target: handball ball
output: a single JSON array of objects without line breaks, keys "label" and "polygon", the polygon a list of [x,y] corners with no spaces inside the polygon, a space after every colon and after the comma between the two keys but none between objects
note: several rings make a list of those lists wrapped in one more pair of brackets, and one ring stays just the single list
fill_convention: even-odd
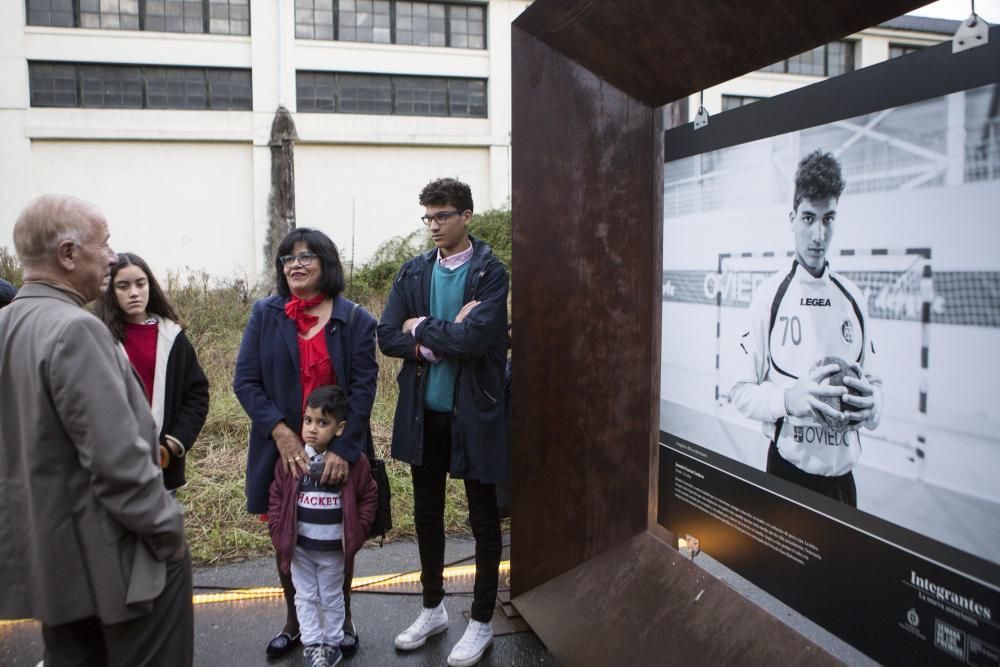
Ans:
[{"label": "handball ball", "polygon": [[[842,386],[847,388],[849,393],[856,396],[861,395],[858,391],[844,384],[844,377],[847,376],[856,379],[860,378],[854,367],[841,358],[833,356],[823,358],[816,366],[819,367],[836,364],[840,369],[820,381],[820,386]],[[860,408],[842,401],[840,397],[817,397],[823,402],[827,404],[837,411],[846,412],[857,412]],[[827,426],[836,430],[844,430],[843,426],[831,423],[819,415]]]}]

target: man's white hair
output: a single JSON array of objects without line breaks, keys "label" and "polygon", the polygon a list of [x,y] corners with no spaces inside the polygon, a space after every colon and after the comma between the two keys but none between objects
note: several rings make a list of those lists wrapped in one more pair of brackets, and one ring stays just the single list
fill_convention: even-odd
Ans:
[{"label": "man's white hair", "polygon": [[38,197],[27,204],[18,217],[13,230],[13,240],[16,253],[22,265],[28,267],[44,265],[54,260],[54,252],[61,243],[68,240],[79,246],[92,234],[94,220],[101,218],[100,210],[92,203],[71,196],[49,194]]}]

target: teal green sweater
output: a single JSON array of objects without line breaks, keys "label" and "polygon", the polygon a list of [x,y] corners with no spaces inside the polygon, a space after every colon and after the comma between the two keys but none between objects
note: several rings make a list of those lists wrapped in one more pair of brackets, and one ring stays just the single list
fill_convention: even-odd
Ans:
[{"label": "teal green sweater", "polygon": [[[439,320],[454,321],[463,304],[465,285],[470,261],[452,271],[441,267],[439,263],[434,262],[430,293],[430,315]],[[453,407],[454,391],[459,365],[458,360],[446,356],[441,362],[430,365],[425,387],[424,404],[427,409],[439,412],[451,412]]]}]

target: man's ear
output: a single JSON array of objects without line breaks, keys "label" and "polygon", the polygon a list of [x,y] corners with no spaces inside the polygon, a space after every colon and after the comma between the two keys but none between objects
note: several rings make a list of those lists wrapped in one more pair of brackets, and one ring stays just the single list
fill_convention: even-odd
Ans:
[{"label": "man's ear", "polygon": [[790,224],[794,223],[794,221],[796,213],[795,209],[791,209],[789,213],[789,222]]},{"label": "man's ear", "polygon": [[66,239],[58,244],[56,252],[59,263],[65,268],[70,269],[74,267],[75,263],[75,256],[76,244],[71,240]]}]

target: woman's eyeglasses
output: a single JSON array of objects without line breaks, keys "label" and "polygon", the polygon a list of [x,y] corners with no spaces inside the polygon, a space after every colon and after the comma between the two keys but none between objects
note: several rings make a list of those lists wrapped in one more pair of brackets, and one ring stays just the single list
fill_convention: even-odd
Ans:
[{"label": "woman's eyeglasses", "polygon": [[293,265],[297,261],[302,267],[310,266],[317,257],[316,253],[310,252],[304,252],[297,255],[283,255],[278,257],[278,259],[285,268]]}]

